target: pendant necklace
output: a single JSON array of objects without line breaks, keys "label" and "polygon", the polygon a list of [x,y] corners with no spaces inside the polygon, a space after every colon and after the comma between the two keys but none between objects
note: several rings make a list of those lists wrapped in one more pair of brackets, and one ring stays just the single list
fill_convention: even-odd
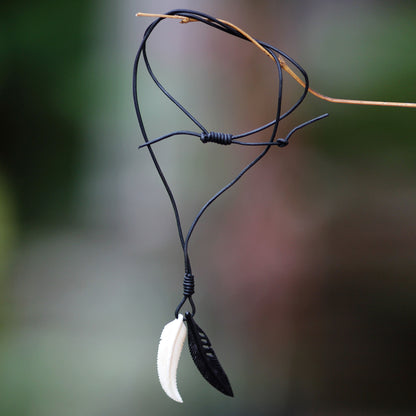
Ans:
[{"label": "pendant necklace", "polygon": [[[188,251],[191,237],[201,217],[212,203],[236,183],[273,148],[281,149],[287,146],[293,134],[299,130],[328,116],[327,112],[295,126],[285,137],[278,138],[279,122],[293,113],[302,103],[309,92],[319,98],[331,102],[349,104],[416,107],[415,103],[396,103],[341,99],[329,97],[310,89],[307,73],[296,61],[280,49],[254,38],[230,22],[210,16],[201,12],[183,9],[177,9],[164,14],[137,13],[138,16],[147,16],[157,18],[146,28],[134,62],[133,75],[133,99],[139,125],[144,142],[138,149],[147,148],[153,162],[170,200],[184,257],[183,295],[174,311],[174,319],[164,326],[160,339],[157,356],[157,370],[161,386],[168,396],[178,402],[183,402],[177,387],[176,374],[179,360],[185,339],[187,338],[190,354],[197,368],[206,381],[223,394],[233,397],[233,391],[228,378],[220,363],[207,335],[195,321],[196,307],[192,296],[195,290],[195,280]],[[155,75],[150,64],[147,53],[147,42],[156,27],[166,19],[178,19],[182,23],[198,22],[250,43],[257,47],[273,61],[276,69],[277,87],[277,103],[275,109],[275,118],[268,123],[246,132],[235,134],[212,131],[203,126],[181,103],[172,96]],[[263,150],[237,174],[238,175],[216,193],[204,204],[195,217],[186,233],[182,227],[178,208],[172,191],[151,146],[175,136],[189,136],[200,140],[201,146],[210,143],[227,146],[257,146]],[[196,127],[196,131],[178,130],[149,140],[139,105],[139,90],[138,86],[139,64],[143,59],[145,70],[159,89],[175,106],[187,116]],[[283,79],[284,71],[302,86],[302,91],[295,102],[286,112],[282,113]],[[269,131],[267,139],[262,141],[244,141],[254,134]]]}]

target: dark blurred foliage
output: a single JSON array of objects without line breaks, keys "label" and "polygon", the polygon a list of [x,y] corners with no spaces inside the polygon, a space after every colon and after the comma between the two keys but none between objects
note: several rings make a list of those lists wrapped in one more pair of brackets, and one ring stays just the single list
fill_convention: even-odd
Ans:
[{"label": "dark blurred foliage", "polygon": [[16,209],[17,218],[22,230],[37,223],[50,224],[65,217],[73,202],[73,191],[79,179],[81,155],[83,147],[83,115],[90,98],[80,81],[80,72],[87,53],[88,45],[86,41],[91,17],[91,2],[78,0],[68,2],[40,1],[36,2],[9,2],[3,6],[0,19],[1,63],[0,79],[2,128],[1,170],[12,191]]}]

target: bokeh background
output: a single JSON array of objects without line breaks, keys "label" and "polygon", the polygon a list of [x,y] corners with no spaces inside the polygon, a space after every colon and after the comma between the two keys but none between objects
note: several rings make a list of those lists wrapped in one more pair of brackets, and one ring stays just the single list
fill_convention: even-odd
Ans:
[{"label": "bokeh background", "polygon": [[[382,415],[413,414],[416,410],[416,279],[416,110],[335,105],[310,97],[281,127],[280,137],[293,126],[327,111],[331,117],[299,132],[286,149],[272,149],[264,160],[207,212],[191,240],[190,252],[196,279],[197,320],[209,336],[234,388],[235,399],[224,397],[207,384],[197,372],[185,348],[179,367],[178,384],[185,404],[179,405],[166,398],[158,383],[155,362],[158,338],[180,299],[183,271],[181,251],[168,199],[146,151],[136,150],[141,140],[131,98],[132,62],[149,19],[133,17],[137,11],[162,12],[175,8],[193,8],[234,22],[256,37],[281,48],[307,69],[314,89],[335,97],[416,102],[416,3],[412,1],[201,1],[41,1],[3,4],[0,28],[1,154],[0,181],[0,414],[5,416],[180,415],[259,415],[311,414]],[[272,63],[252,46],[201,25],[164,22],[149,42],[149,55],[156,73],[172,92],[210,130],[238,133],[273,119],[276,79]],[[176,138],[155,147],[178,200],[184,225],[188,225],[201,205],[259,151],[251,148],[205,146],[190,138]],[[150,138],[177,129],[194,128],[141,72],[141,100]],[[300,92],[299,87],[288,79],[285,85],[285,106]]]}]

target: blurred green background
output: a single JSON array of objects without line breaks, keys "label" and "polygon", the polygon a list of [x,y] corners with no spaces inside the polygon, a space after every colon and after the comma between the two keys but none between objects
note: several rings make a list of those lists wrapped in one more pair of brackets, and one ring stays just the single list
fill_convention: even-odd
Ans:
[{"label": "blurred green background", "polygon": [[[256,37],[283,49],[306,69],[314,89],[334,97],[416,102],[416,3],[412,1],[219,1],[75,1],[65,2],[40,1],[4,4],[0,19],[2,148],[0,171],[0,412],[4,416],[177,415],[376,414],[415,414],[416,371],[415,348],[416,319],[416,143],[414,129],[416,110],[336,105],[311,97],[282,125],[280,136],[305,120],[329,111],[330,117],[299,132],[286,149],[272,149],[264,160],[209,210],[194,233],[190,249],[196,281],[197,321],[209,336],[234,388],[235,399],[224,398],[207,384],[196,371],[185,348],[179,367],[178,385],[185,404],[179,405],[166,398],[157,381],[155,359],[159,336],[181,298],[182,258],[170,205],[146,151],[136,150],[141,141],[131,96],[132,63],[144,30],[152,19],[134,17],[136,12],[165,12],[174,8],[192,8],[234,22]],[[149,41],[149,55],[155,71],[168,88],[209,130],[239,133],[273,119],[276,80],[273,65],[252,46],[201,25],[164,22]],[[183,223],[188,226],[200,206],[259,151],[245,148],[209,146],[185,137],[154,146],[179,202]],[[140,98],[150,137],[193,127],[140,72]],[[300,90],[289,78],[285,84],[286,107]]]}]

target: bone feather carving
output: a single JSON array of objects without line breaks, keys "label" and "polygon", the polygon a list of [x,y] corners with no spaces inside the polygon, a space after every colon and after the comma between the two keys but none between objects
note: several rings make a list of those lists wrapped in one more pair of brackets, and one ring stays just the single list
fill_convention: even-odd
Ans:
[{"label": "bone feather carving", "polygon": [[157,368],[160,384],[167,395],[172,399],[178,402],[182,403],[183,401],[178,391],[177,386],[176,376],[178,364],[183,346],[187,333],[187,329],[183,320],[183,316],[179,313],[178,318],[166,324],[162,332],[158,348],[157,363]]}]

